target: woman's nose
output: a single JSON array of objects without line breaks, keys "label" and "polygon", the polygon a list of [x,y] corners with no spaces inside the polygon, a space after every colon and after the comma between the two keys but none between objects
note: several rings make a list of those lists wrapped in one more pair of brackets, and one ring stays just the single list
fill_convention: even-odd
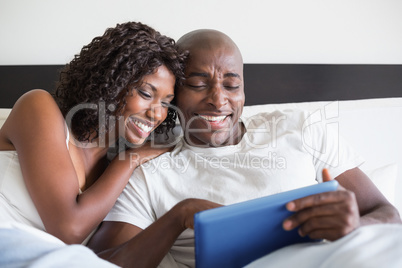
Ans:
[{"label": "woman's nose", "polygon": [[154,121],[159,121],[163,119],[163,115],[164,113],[163,111],[165,108],[161,106],[163,105],[154,105],[156,104],[152,105],[151,106],[147,111],[147,113],[146,113],[149,118]]}]

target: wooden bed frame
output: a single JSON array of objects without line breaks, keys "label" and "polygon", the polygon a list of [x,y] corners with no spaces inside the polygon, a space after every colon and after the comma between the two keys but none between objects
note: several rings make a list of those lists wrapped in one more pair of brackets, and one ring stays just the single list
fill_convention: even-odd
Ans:
[{"label": "wooden bed frame", "polygon": [[[244,64],[244,70],[246,105],[298,102],[344,100],[349,100],[394,97],[402,97],[402,65],[362,65],[350,64],[346,65],[334,64]],[[63,65],[23,65],[21,66],[0,66],[0,108],[11,108],[17,99],[26,91],[36,88],[41,88],[51,92],[53,91],[59,76],[59,72]]]}]

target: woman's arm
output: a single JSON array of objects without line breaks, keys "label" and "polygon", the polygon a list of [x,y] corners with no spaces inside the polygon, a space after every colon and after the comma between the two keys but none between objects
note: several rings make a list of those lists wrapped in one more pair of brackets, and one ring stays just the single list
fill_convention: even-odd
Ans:
[{"label": "woman's arm", "polygon": [[58,237],[67,243],[81,243],[106,215],[125,186],[136,166],[129,157],[130,152],[122,152],[125,156],[123,160],[116,158],[96,181],[93,185],[80,195],[79,190],[79,179],[88,174],[88,168],[78,156],[80,150],[70,145],[70,152],[67,148],[65,121],[57,105],[49,93],[41,90],[35,90],[26,94],[19,99],[13,108],[1,131],[1,138],[17,150],[23,176],[30,195],[48,232]]},{"label": "woman's arm", "polygon": [[[86,220],[96,219],[94,227],[87,230],[87,232],[91,232],[105,217],[115,203],[118,197],[123,190],[131,176],[135,168],[149,160],[154,158],[165,152],[170,151],[172,148],[153,148],[150,143],[146,143],[139,148],[124,151],[114,157],[114,158],[106,169],[93,185],[86,190],[77,198],[77,202],[81,207],[83,216],[88,218]],[[84,239],[90,234],[88,233],[82,237]],[[81,222],[79,216],[77,225]],[[83,228],[86,226],[80,226]]]}]

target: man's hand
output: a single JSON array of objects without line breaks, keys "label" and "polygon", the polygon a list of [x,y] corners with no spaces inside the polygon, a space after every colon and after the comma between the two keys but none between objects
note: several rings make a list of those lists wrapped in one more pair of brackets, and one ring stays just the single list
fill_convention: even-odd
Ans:
[{"label": "man's hand", "polygon": [[[323,193],[309,196],[289,202],[286,207],[290,211],[296,212],[282,223],[285,230],[291,230],[298,227],[300,236],[308,236],[313,239],[319,239],[336,240],[346,235],[355,229],[360,226],[360,215],[354,192],[344,189],[340,184],[337,191]],[[331,178],[327,170],[323,169],[323,181],[329,181]]]},{"label": "man's hand", "polygon": [[178,211],[179,215],[181,215],[180,219],[181,217],[180,223],[183,228],[184,229],[189,228],[194,229],[194,215],[198,212],[214,208],[221,207],[222,205],[207,200],[201,199],[189,198],[191,199],[186,199],[180,202],[174,207],[173,206],[172,211]]}]

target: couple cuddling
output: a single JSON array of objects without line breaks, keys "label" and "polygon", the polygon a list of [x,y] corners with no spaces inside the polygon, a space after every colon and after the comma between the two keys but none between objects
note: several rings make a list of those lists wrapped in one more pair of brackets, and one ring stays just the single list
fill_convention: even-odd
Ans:
[{"label": "couple cuddling", "polygon": [[[362,162],[359,156],[349,148],[339,148],[336,140],[326,139],[324,144],[324,130],[319,125],[302,134],[314,145],[314,152],[307,150],[302,142],[301,127],[308,116],[302,112],[260,114],[251,118],[241,117],[245,98],[242,56],[235,43],[223,33],[213,30],[197,30],[184,35],[177,42],[140,23],[126,23],[107,30],[103,36],[95,38],[62,72],[60,83],[53,97],[42,91],[30,91],[17,102],[0,132],[1,166],[14,167],[1,175],[2,182],[12,179],[21,181],[18,185],[2,189],[1,214],[3,222],[19,222],[46,231],[68,244],[81,243],[101,223],[87,245],[101,257],[121,266],[154,267],[159,265],[167,267],[194,266],[193,216],[196,212],[301,187],[330,179],[322,170],[327,169],[342,187],[337,191],[304,198],[287,204],[288,209],[297,212],[282,224],[287,231],[297,227],[300,234],[330,240],[340,240],[360,227],[377,223],[401,223],[399,214],[358,167]],[[142,145],[151,131],[167,133],[174,125],[177,112],[183,131],[183,137],[172,149],[154,148],[148,144],[141,146],[132,146],[107,163],[107,152],[120,137],[135,145]],[[105,124],[99,126],[98,115],[93,109],[84,109],[75,113],[70,124],[66,124],[66,115],[79,104],[101,102],[107,107]],[[273,153],[287,162],[279,168],[259,168],[249,161],[236,162],[239,156],[255,161]],[[177,168],[177,159],[184,159],[188,164],[185,169]],[[130,162],[132,153],[139,156],[139,163]],[[170,168],[155,166],[162,159]],[[19,193],[19,198],[12,198],[11,190]],[[151,159],[145,165],[137,166],[145,159]],[[320,152],[328,150],[324,158]],[[88,146],[95,143],[106,146]],[[32,123],[31,116],[39,119]],[[42,151],[40,159],[35,154]],[[218,165],[210,159],[218,159]]]}]

